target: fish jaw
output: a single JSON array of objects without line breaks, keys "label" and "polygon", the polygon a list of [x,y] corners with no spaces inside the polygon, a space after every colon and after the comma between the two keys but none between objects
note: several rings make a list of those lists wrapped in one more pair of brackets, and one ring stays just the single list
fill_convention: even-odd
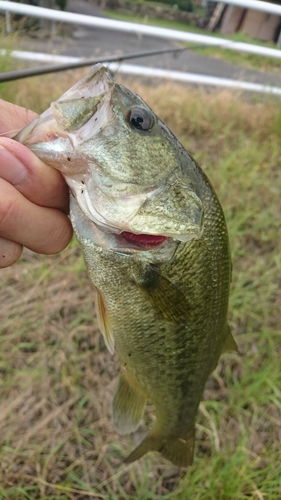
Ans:
[{"label": "fish jaw", "polygon": [[75,233],[80,243],[82,248],[90,247],[96,251],[106,251],[125,256],[135,256],[139,259],[155,263],[159,263],[169,261],[172,257],[179,243],[171,238],[161,237],[155,241],[155,237],[150,238],[150,235],[139,235],[140,237],[131,233],[120,234],[112,232],[105,231],[86,216],[84,212],[80,207],[75,197],[70,193],[70,216],[72,225]]},{"label": "fish jaw", "polygon": [[[116,84],[103,66],[97,65],[90,73],[50,106],[48,110],[21,131],[16,138],[28,147],[44,162],[62,173],[83,213],[95,224],[107,233],[121,234],[125,232],[140,235],[160,236],[186,242],[194,238],[200,238],[204,228],[204,210],[196,184],[198,184],[194,168],[190,164],[190,156],[181,148],[182,155],[180,160],[177,151],[179,143],[175,146],[175,138],[141,98],[121,85]],[[128,122],[128,117],[132,111],[136,109],[146,113],[151,121],[151,129],[143,133],[134,129]],[[187,172],[181,162],[188,164]]]},{"label": "fish jaw", "polygon": [[114,82],[104,67],[98,63],[89,74],[67,91],[44,112],[18,133],[15,139],[24,144],[48,165],[58,170],[64,175],[66,180],[86,178],[90,175],[90,165],[87,157],[79,149],[79,145],[87,140],[96,133],[98,128],[103,126],[113,118],[109,105],[110,97]]},{"label": "fish jaw", "polygon": [[182,195],[184,206],[182,213],[178,214],[177,221],[173,216],[170,197],[173,187],[170,183],[163,187],[153,189],[149,192],[131,195],[121,195],[117,197],[107,196],[93,181],[93,175],[82,175],[79,180],[66,178],[71,191],[83,213],[93,222],[106,232],[118,234],[127,232],[139,235],[146,234],[154,236],[160,236],[186,242],[194,238],[200,238],[203,231],[203,211],[201,201],[187,186],[182,189]]}]

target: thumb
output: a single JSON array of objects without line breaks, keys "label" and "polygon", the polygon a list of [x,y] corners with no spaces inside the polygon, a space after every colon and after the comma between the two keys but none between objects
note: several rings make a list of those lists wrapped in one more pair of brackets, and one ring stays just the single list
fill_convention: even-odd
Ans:
[{"label": "thumb", "polygon": [[0,137],[0,177],[11,184],[30,201],[40,206],[57,208],[68,213],[69,199],[69,190],[60,172],[48,166],[44,163],[25,146],[11,139]]},{"label": "thumb", "polygon": [[4,135],[8,137],[13,137],[19,131],[27,124],[31,122],[37,115],[37,114],[32,111],[20,106],[15,105],[1,99],[0,100],[1,117],[0,124],[0,135]]}]

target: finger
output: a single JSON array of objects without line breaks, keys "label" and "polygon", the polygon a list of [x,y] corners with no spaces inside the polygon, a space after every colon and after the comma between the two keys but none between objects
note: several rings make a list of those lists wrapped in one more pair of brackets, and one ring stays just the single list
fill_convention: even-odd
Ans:
[{"label": "finger", "polygon": [[27,109],[20,106],[15,105],[1,99],[0,100],[1,113],[0,130],[0,135],[4,135],[8,137],[13,137],[19,131],[27,124],[31,122],[37,115],[37,114],[32,111]]},{"label": "finger", "polygon": [[47,166],[28,149],[23,145],[11,139],[2,137],[0,140],[0,177],[14,185],[26,198],[40,206],[56,208],[60,209],[68,213],[69,207],[69,190],[60,172],[52,168]]},{"label": "finger", "polygon": [[10,240],[6,240],[6,239],[0,237],[0,268],[4,268],[9,266],[13,264],[18,260],[21,255],[23,249],[21,245]]},{"label": "finger", "polygon": [[51,254],[56,253],[64,249],[70,241],[72,234],[72,228],[68,217],[62,212],[53,208],[44,208],[36,205],[28,200],[9,183],[0,178],[0,193],[5,193],[5,196],[0,196],[0,237],[14,241],[38,253]]}]

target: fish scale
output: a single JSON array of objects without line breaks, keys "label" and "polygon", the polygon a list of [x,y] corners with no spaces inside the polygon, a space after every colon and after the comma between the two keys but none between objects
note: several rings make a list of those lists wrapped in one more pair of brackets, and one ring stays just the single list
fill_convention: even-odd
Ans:
[{"label": "fish scale", "polygon": [[105,68],[98,64],[90,74],[68,91],[44,113],[17,135],[17,139],[26,145],[43,161],[62,172],[71,191],[71,220],[85,259],[86,265],[97,296],[97,315],[100,328],[110,353],[117,349],[121,363],[120,376],[113,402],[113,424],[120,434],[131,433],[138,428],[148,399],[154,403],[156,420],[146,437],[125,460],[130,462],[140,458],[148,451],[157,451],[177,465],[186,467],[192,463],[193,457],[196,414],[206,381],[224,350],[237,348],[227,324],[228,299],[231,274],[231,263],[227,230],[221,205],[207,177],[167,127],[140,97],[113,80]]}]

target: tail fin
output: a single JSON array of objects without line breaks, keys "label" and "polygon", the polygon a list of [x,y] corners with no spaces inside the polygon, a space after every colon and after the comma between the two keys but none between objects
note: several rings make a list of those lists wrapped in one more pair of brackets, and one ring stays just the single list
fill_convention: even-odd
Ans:
[{"label": "tail fin", "polygon": [[130,463],[142,457],[146,453],[150,451],[159,451],[163,457],[171,461],[175,465],[182,467],[185,467],[192,464],[193,460],[194,446],[194,433],[186,439],[180,437],[170,436],[167,437],[155,434],[152,431],[133,451],[129,456],[125,458],[125,463]]}]

